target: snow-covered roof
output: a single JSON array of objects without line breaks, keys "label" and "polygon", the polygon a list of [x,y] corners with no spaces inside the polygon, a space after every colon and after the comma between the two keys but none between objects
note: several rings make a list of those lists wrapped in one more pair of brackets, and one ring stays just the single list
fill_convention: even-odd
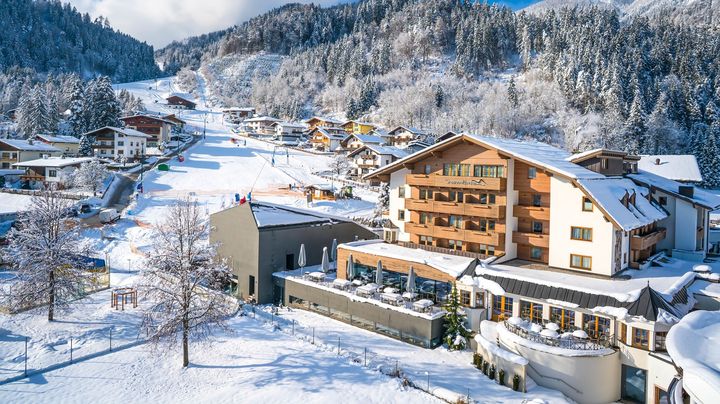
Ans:
[{"label": "snow-covered roof", "polygon": [[394,244],[389,244],[381,240],[365,240],[341,244],[339,247],[352,251],[366,253],[374,256],[392,258],[427,265],[451,276],[457,279],[475,269],[477,262],[475,258],[445,254],[418,249],[409,248]]},{"label": "snow-covered roof", "polygon": [[654,187],[679,198],[684,199],[711,210],[715,210],[720,208],[720,196],[697,187],[693,187],[693,197],[680,194],[680,187],[684,185],[670,179],[642,170],[637,173],[627,175],[635,181],[647,187]]},{"label": "snow-covered roof", "polygon": [[321,183],[319,184],[311,184],[304,187],[307,189],[316,189],[330,192],[334,192],[336,190],[335,186],[330,184],[325,183]]},{"label": "snow-covered roof", "polygon": [[317,120],[329,123],[341,125],[345,123],[344,121],[339,120],[331,118],[322,117],[318,116],[315,116],[311,118],[304,121],[308,123],[313,120]]},{"label": "snow-covered roof", "polygon": [[346,137],[343,141],[345,142],[349,141],[353,137],[365,144],[380,144],[385,142],[385,140],[379,136],[368,134],[351,134]]},{"label": "snow-covered roof", "polygon": [[668,353],[677,366],[683,369],[683,388],[689,392],[700,402],[710,403],[716,401],[720,395],[720,311],[696,311],[686,316],[667,333],[666,346]]},{"label": "snow-covered roof", "polygon": [[175,123],[171,121],[169,121],[159,116],[150,115],[146,114],[135,114],[137,115],[133,115],[125,117],[122,117],[119,119],[123,121],[135,118],[146,118],[166,123],[173,125]]},{"label": "snow-covered roof", "polygon": [[348,136],[346,136],[344,131],[341,132],[343,133],[332,133],[327,130],[328,129],[334,129],[332,128],[324,128],[320,127],[315,129],[313,132],[316,131],[320,132],[323,136],[328,137],[329,139],[341,141],[345,139]]},{"label": "snow-covered roof", "polygon": [[78,144],[81,142],[78,138],[71,136],[64,136],[58,135],[56,136],[41,134],[35,136],[47,142],[54,143],[67,143]]},{"label": "snow-covered roof", "polygon": [[172,97],[176,97],[181,98],[187,101],[195,103],[192,100],[193,98],[191,94],[179,92],[173,92],[175,93],[171,93],[167,94],[165,98],[168,99]]},{"label": "snow-covered roof", "polygon": [[[614,222],[620,226],[623,230],[628,231],[665,219],[668,215],[664,210],[647,199],[650,192],[647,188],[638,185],[629,179],[612,177],[606,177],[601,179],[581,179],[577,181],[584,190]],[[631,196],[635,194],[635,204],[630,203]],[[624,197],[627,197],[627,206],[621,202]]]},{"label": "snow-covered roof", "polygon": [[640,157],[638,164],[638,169],[663,177],[676,181],[693,182],[702,182],[703,180],[697,161],[694,155],[645,155]]},{"label": "snow-covered roof", "polygon": [[411,153],[407,150],[392,146],[383,146],[372,144],[367,144],[360,148],[347,155],[351,157],[357,154],[361,151],[365,149],[371,150],[373,152],[378,155],[390,155],[397,158],[401,158],[405,157]]},{"label": "snow-covered roof", "polygon": [[372,123],[355,120],[348,120],[343,123],[342,126],[345,126],[352,123],[353,124],[355,124],[367,126],[376,127],[376,125]]},{"label": "snow-covered roof", "polygon": [[252,202],[251,207],[258,228],[263,228],[289,226],[303,224],[329,224],[343,222],[347,222],[347,219],[337,217],[316,212],[280,205],[273,204],[265,202]]},{"label": "snow-covered roof", "polygon": [[45,143],[38,141],[34,141],[31,143],[26,140],[14,139],[1,139],[0,142],[19,150],[24,151],[36,151],[57,152],[61,152],[61,150],[54,147]]},{"label": "snow-covered roof", "polygon": [[251,112],[255,111],[255,108],[251,107],[230,107],[222,110],[222,112]]},{"label": "snow-covered roof", "polygon": [[107,126],[106,127],[100,128],[87,133],[89,135],[101,131],[108,129],[115,132],[122,134],[126,136],[131,137],[150,138],[151,136],[131,128],[123,128]]},{"label": "snow-covered roof", "polygon": [[0,177],[2,176],[21,175],[25,173],[26,172],[22,170],[12,169],[0,169]]},{"label": "snow-covered roof", "polygon": [[301,123],[292,122],[278,121],[273,124],[273,126],[278,126],[290,128],[294,128],[305,129],[306,127],[307,126]]},{"label": "snow-covered roof", "polygon": [[244,120],[244,122],[281,122],[281,120],[279,119],[268,116],[262,116],[258,117],[250,118]]},{"label": "snow-covered roof", "polygon": [[400,130],[404,130],[413,134],[418,135],[426,135],[430,133],[430,132],[426,130],[413,127],[403,126],[399,126],[390,131],[390,133],[394,133]]},{"label": "snow-covered roof", "polygon": [[495,149],[504,154],[571,179],[577,179],[606,178],[602,175],[566,160],[571,155],[566,151],[541,142],[524,140],[520,140],[464,134],[459,134],[417,152],[368,174],[365,178],[369,178],[379,174],[393,172],[412,160],[420,159],[430,152],[440,149],[460,140],[465,139],[485,147]]},{"label": "snow-covered roof", "polygon": [[77,157],[73,158],[53,157],[44,158],[27,161],[22,162],[13,164],[13,166],[20,167],[54,167],[61,168],[63,167],[77,165],[93,160],[93,157]]}]

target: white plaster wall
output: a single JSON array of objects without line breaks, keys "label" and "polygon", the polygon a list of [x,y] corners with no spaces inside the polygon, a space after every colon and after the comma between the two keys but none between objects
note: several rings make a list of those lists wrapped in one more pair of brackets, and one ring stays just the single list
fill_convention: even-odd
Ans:
[{"label": "white plaster wall", "polygon": [[506,183],[507,187],[507,196],[506,216],[506,223],[505,244],[506,248],[505,252],[505,256],[497,260],[500,262],[513,259],[517,257],[517,244],[512,242],[512,236],[513,232],[517,231],[518,222],[517,218],[513,216],[513,206],[518,203],[518,192],[514,190],[514,160],[510,158],[507,162],[507,179]]},{"label": "white plaster wall", "polygon": [[[392,173],[390,177],[390,188],[389,192],[390,196],[389,205],[389,215],[392,223],[399,228],[398,240],[409,242],[410,240],[410,235],[405,232],[404,225],[405,221],[399,221],[397,213],[399,209],[404,209],[404,198],[399,197],[399,187],[405,187],[406,196],[410,196],[410,187],[405,185],[405,180],[406,176],[410,171],[404,168]],[[405,219],[409,221],[409,211],[405,210]]]},{"label": "white plaster wall", "polygon": [[689,203],[680,199],[676,199],[675,234],[675,248],[677,249],[695,251],[697,226],[698,226],[696,209]]},{"label": "white plaster wall", "polygon": [[[549,265],[560,268],[570,269],[570,254],[576,254],[592,257],[592,272],[607,275],[612,275],[614,259],[614,225],[606,220],[596,205],[591,213],[582,211],[582,200],[584,193],[579,189],[574,187],[570,181],[554,175],[551,179],[550,231]],[[592,228],[592,242],[571,239],[571,226]],[[588,272],[584,270],[576,270],[582,272]]]},{"label": "white plaster wall", "polygon": [[648,355],[648,365],[646,398],[646,402],[651,403],[656,402],[655,391],[655,386],[667,391],[668,388],[671,382],[677,373],[675,368],[671,361],[670,357],[665,354],[658,354],[657,357]]},{"label": "white plaster wall", "polygon": [[673,196],[657,190],[653,195],[658,202],[660,197],[667,197],[667,204],[663,208],[668,212],[669,216],[668,218],[664,219],[658,223],[658,227],[663,227],[667,229],[665,240],[660,241],[657,245],[657,250],[666,250],[670,251],[675,248],[676,231],[676,227],[675,223],[676,219],[676,198]]}]

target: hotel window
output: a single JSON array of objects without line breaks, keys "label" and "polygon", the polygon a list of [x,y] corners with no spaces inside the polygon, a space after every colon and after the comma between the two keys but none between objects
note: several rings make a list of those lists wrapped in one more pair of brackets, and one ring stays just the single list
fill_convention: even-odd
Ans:
[{"label": "hotel window", "polygon": [[464,198],[464,193],[460,191],[449,191],[448,198],[449,202],[455,202],[462,203]]},{"label": "hotel window", "polygon": [[571,254],[570,259],[570,265],[572,268],[590,270],[591,268],[591,261],[592,261],[591,257]]},{"label": "hotel window", "polygon": [[480,231],[487,232],[496,230],[495,229],[495,223],[497,223],[493,220],[481,219],[479,221],[479,225]]},{"label": "hotel window", "polygon": [[482,255],[493,256],[495,252],[495,247],[491,245],[482,244],[478,244],[478,253]]},{"label": "hotel window", "polygon": [[460,176],[464,176],[469,177],[471,174],[471,165],[469,164],[460,164]]},{"label": "hotel window", "polygon": [[607,169],[608,167],[608,160],[607,158],[603,158],[602,160],[601,158],[601,168],[603,169]]},{"label": "hotel window", "polygon": [[117,141],[117,146],[124,146],[124,141]]},{"label": "hotel window", "polygon": [[649,331],[644,329],[636,328],[632,327],[632,346],[636,348],[648,350],[649,348]]},{"label": "hotel window", "polygon": [[534,221],[532,223],[532,229],[533,233],[537,233],[539,234],[543,233],[543,224],[542,222]]},{"label": "hotel window", "polygon": [[432,215],[428,213],[424,212],[421,212],[420,214],[419,221],[420,219],[420,224],[430,224],[432,221]]},{"label": "hotel window", "polygon": [[577,227],[572,226],[571,229],[571,239],[575,240],[588,241],[592,241],[592,229],[589,228]]},{"label": "hotel window", "polygon": [[574,325],[575,312],[571,310],[566,309],[559,307],[552,307],[551,305],[550,321],[555,323],[559,325],[561,330],[566,330],[571,329]]},{"label": "hotel window", "polygon": [[665,197],[661,196],[660,198],[659,196],[659,204],[662,206],[666,206],[667,204],[667,197]]},{"label": "hotel window", "polygon": [[542,254],[543,252],[541,248],[537,247],[531,247],[530,253],[531,259],[536,260],[541,260],[542,258]]},{"label": "hotel window", "polygon": [[475,307],[484,307],[484,293],[482,292],[476,292],[475,295]]},{"label": "hotel window", "polygon": [[448,222],[450,227],[453,227],[458,229],[462,228],[462,217],[453,215],[450,215],[449,218]]},{"label": "hotel window", "polygon": [[473,168],[473,173],[475,177],[498,178],[503,177],[503,166],[485,165],[475,165]]},{"label": "hotel window", "polygon": [[543,305],[541,304],[530,302],[525,301],[521,301],[521,318],[525,319],[538,324],[542,324]]},{"label": "hotel window", "polygon": [[401,209],[397,211],[398,220],[404,221],[405,219],[405,210],[403,209]]},{"label": "hotel window", "polygon": [[424,174],[427,175],[431,174],[432,170],[432,166],[430,165],[425,165],[424,168]]},{"label": "hotel window", "polygon": [[533,194],[533,203],[532,201],[533,206],[537,207],[541,207],[542,205],[542,196],[539,194]]},{"label": "hotel window", "polygon": [[585,197],[583,197],[582,206],[582,210],[588,212],[592,212],[593,210],[593,206],[592,202],[589,198]]},{"label": "hotel window", "polygon": [[405,186],[403,185],[398,188],[398,194],[399,198],[405,198]]},{"label": "hotel window", "polygon": [[52,169],[50,171],[49,169],[48,177],[56,177],[57,175],[57,171]]},{"label": "hotel window", "polygon": [[460,304],[464,306],[468,306],[468,308],[471,304],[471,291],[461,290],[460,293]]},{"label": "hotel window", "polygon": [[419,240],[421,245],[424,245],[431,246],[433,242],[433,238],[429,236],[420,236]]},{"label": "hotel window", "polygon": [[454,240],[450,240],[448,241],[449,249],[460,251],[462,250],[462,241]]},{"label": "hotel window", "polygon": [[618,335],[618,340],[623,343],[627,344],[627,325],[624,323],[619,323],[619,331],[617,337]]},{"label": "hotel window", "polygon": [[528,179],[535,179],[537,175],[537,169],[534,167],[529,167],[528,170]]},{"label": "hotel window", "polygon": [[470,176],[470,164],[447,163],[443,163],[443,176]]},{"label": "hotel window", "polygon": [[509,297],[494,295],[493,297],[492,320],[495,321],[502,321],[513,316],[513,299]]},{"label": "hotel window", "polygon": [[419,191],[419,199],[422,200],[428,200],[432,199],[433,195],[433,190],[421,189]]},{"label": "hotel window", "polygon": [[487,205],[494,205],[496,202],[496,195],[494,194],[479,194],[480,204]]},{"label": "hotel window", "polygon": [[583,314],[583,330],[587,333],[590,338],[597,340],[603,339],[607,338],[610,334],[610,319],[593,315],[587,314]]},{"label": "hotel window", "polygon": [[666,349],[666,342],[667,332],[656,332],[655,335],[655,351],[665,351]]}]

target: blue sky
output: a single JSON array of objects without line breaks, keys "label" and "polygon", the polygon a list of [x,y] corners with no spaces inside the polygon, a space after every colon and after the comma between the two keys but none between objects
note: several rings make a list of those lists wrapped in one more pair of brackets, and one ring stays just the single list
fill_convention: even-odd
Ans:
[{"label": "blue sky", "polygon": [[[113,27],[136,38],[158,47],[162,47],[175,40],[223,29],[242,22],[284,4],[291,3],[315,3],[327,6],[353,0],[185,0],[68,0],[81,12],[87,12],[93,17],[100,15],[107,17]],[[508,5],[515,9],[534,3],[534,0],[498,0],[494,2]]]}]

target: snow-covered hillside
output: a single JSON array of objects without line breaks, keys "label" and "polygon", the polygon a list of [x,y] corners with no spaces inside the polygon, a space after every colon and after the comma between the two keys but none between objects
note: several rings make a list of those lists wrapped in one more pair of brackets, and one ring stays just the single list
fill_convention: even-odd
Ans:
[{"label": "snow-covered hillside", "polygon": [[584,7],[593,6],[617,10],[622,14],[628,16],[643,16],[652,17],[661,14],[672,15],[674,21],[680,23],[711,23],[712,14],[720,15],[720,2],[709,0],[543,0],[522,9],[529,12],[541,12],[546,10],[577,6]]}]

